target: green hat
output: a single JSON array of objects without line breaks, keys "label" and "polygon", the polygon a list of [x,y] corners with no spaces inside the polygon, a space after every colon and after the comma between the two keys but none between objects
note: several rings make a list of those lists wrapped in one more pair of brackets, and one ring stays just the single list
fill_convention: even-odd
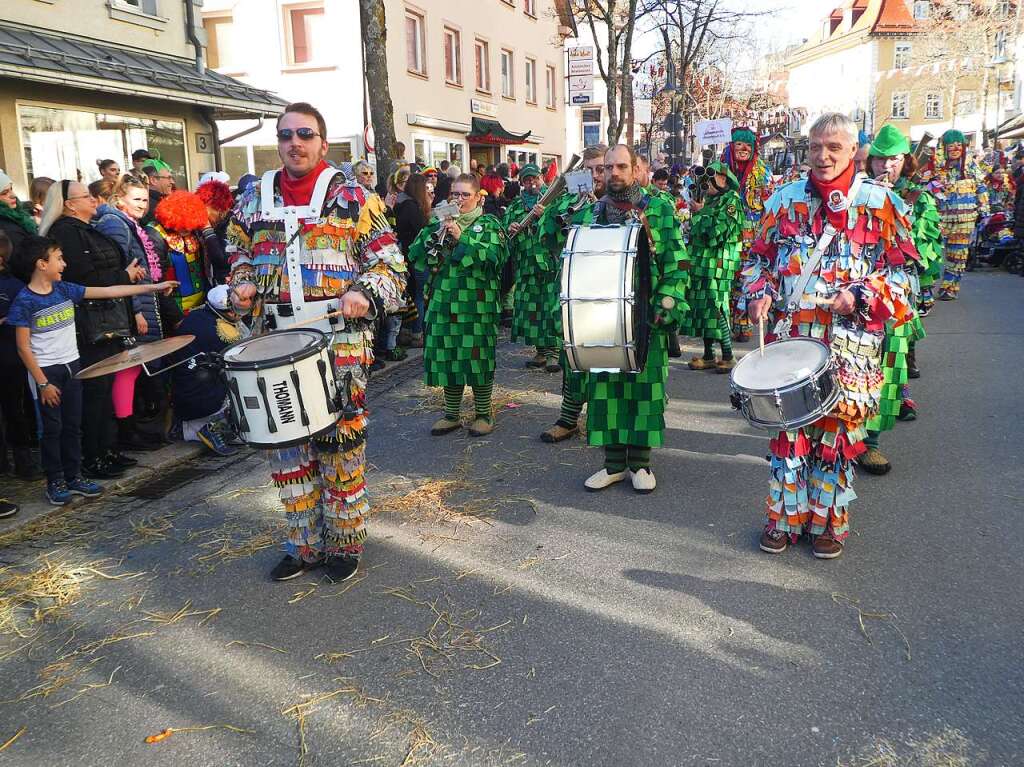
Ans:
[{"label": "green hat", "polygon": [[966,138],[962,132],[954,129],[950,129],[943,133],[941,139],[942,143],[944,146],[954,143],[966,144]]},{"label": "green hat", "polygon": [[739,183],[736,177],[728,166],[720,161],[716,161],[708,165],[708,169],[716,173],[726,176],[728,185],[732,190],[737,191],[739,190]]},{"label": "green hat", "polygon": [[753,147],[757,147],[757,139],[755,134],[748,128],[739,127],[732,131],[732,141],[745,143]]},{"label": "green hat", "polygon": [[532,176],[536,177],[541,175],[541,171],[537,165],[532,163],[527,163],[519,171],[519,178],[524,178]]},{"label": "green hat", "polygon": [[887,124],[881,128],[871,145],[868,153],[870,157],[889,157],[909,153],[911,149],[909,140],[898,128],[891,124]]}]

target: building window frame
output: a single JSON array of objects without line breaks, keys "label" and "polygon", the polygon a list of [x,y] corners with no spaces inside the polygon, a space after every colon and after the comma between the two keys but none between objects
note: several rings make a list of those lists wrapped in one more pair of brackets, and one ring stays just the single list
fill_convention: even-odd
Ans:
[{"label": "building window frame", "polygon": [[553,64],[545,64],[546,108],[550,110],[557,110],[558,98],[557,84],[558,82],[557,69]]},{"label": "building window frame", "polygon": [[912,51],[912,44],[908,42],[896,42],[894,46],[893,65],[893,69],[898,70],[905,70],[909,68]]},{"label": "building window frame", "polygon": [[[156,30],[165,30],[170,20],[159,14],[159,0],[151,0],[147,3],[136,5],[125,0],[107,0],[108,17],[112,19]],[[151,10],[146,9],[147,4]]]},{"label": "building window frame", "polygon": [[[203,14],[201,18],[207,37],[206,55],[208,67],[223,74],[231,76],[244,76],[246,73],[240,62],[236,61],[225,62],[221,60],[219,44],[222,38],[216,34],[211,35],[210,31],[206,28],[208,21],[213,25],[228,23],[233,27],[235,20],[233,13],[229,12],[214,12],[207,14]],[[218,43],[217,48],[217,60],[216,65],[212,60],[210,52],[210,42],[215,39]]]},{"label": "building window frame", "polygon": [[[428,78],[428,69],[426,41],[427,37],[426,14],[419,10],[406,5],[404,15],[405,23],[406,69],[407,73],[423,78]],[[416,38],[413,42],[415,49],[415,56],[414,67],[410,67],[409,22],[413,22]]]},{"label": "building window frame", "polygon": [[537,77],[536,58],[528,56],[523,58],[525,63],[524,69],[525,85],[525,99],[527,104],[537,106]]},{"label": "building window frame", "polygon": [[914,0],[912,8],[912,15],[915,20],[926,20],[930,18],[931,4],[930,0]]},{"label": "building window frame", "polygon": [[941,91],[930,91],[925,94],[925,105],[924,114],[926,120],[942,120],[944,111],[943,106],[943,95]]},{"label": "building window frame", "polygon": [[891,93],[891,119],[909,119],[909,93],[904,91],[900,91]]},{"label": "building window frame", "polygon": [[[410,136],[410,148],[413,153],[413,159],[417,161],[421,159],[429,165],[435,165],[434,158],[434,152],[437,144],[445,144],[444,150],[445,158],[464,169],[468,169],[469,149],[466,140],[440,134],[418,131],[413,131]],[[428,147],[426,156],[421,157],[416,154],[417,142],[425,142],[425,146]],[[452,146],[458,146],[460,158],[452,159]]]},{"label": "building window frame", "polygon": [[957,99],[955,107],[955,114],[958,116],[969,116],[978,110],[978,102],[977,91],[973,90],[963,90],[957,92]]},{"label": "building window frame", "polygon": [[444,64],[444,75],[446,84],[453,87],[463,88],[462,59],[461,30],[453,25],[445,23],[442,28],[442,37]]},{"label": "building window frame", "polygon": [[489,43],[485,38],[476,37],[474,40],[474,59],[475,81],[475,90],[479,93],[487,95],[491,95],[492,89],[490,65]]},{"label": "building window frame", "polygon": [[318,53],[307,40],[307,47],[311,48],[310,60],[300,62],[296,61],[295,43],[292,14],[297,11],[319,11],[326,22],[326,8],[324,0],[313,0],[305,2],[293,2],[281,3],[279,8],[282,42],[283,66],[285,71],[300,71],[319,70],[333,68],[329,61],[324,60],[325,52]]},{"label": "building window frame", "polygon": [[515,92],[515,54],[513,50],[508,48],[501,48],[499,60],[500,61],[502,98],[514,101],[516,97]]},{"label": "building window frame", "polygon": [[536,0],[523,0],[524,13],[529,17],[535,19],[537,18]]}]

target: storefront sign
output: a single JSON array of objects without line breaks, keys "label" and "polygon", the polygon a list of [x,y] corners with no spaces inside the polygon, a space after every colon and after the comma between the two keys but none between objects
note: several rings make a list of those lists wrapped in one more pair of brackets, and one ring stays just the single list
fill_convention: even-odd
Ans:
[{"label": "storefront sign", "polygon": [[471,113],[477,115],[496,118],[498,115],[497,107],[494,103],[478,99],[471,99]]},{"label": "storefront sign", "polygon": [[581,92],[570,92],[570,104],[574,106],[582,106],[592,104],[594,103],[594,97],[593,90]]},{"label": "storefront sign", "polygon": [[722,144],[731,142],[732,122],[731,118],[725,118],[716,120],[705,120],[697,122],[695,128],[695,132],[700,146],[706,146],[714,144]]},{"label": "storefront sign", "polygon": [[636,99],[634,102],[634,120],[638,123],[648,125],[652,122],[652,101],[649,99]]}]

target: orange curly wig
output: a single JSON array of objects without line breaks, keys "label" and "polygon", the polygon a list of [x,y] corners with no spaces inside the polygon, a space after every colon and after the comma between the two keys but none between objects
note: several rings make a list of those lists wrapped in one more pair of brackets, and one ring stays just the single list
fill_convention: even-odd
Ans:
[{"label": "orange curly wig", "polygon": [[198,195],[184,190],[179,190],[169,194],[158,204],[155,213],[155,218],[167,231],[180,232],[190,232],[200,230],[210,225],[204,201]]},{"label": "orange curly wig", "polygon": [[205,205],[221,212],[225,212],[231,209],[234,203],[234,199],[229,186],[225,183],[214,179],[204,183],[197,188],[196,193],[203,201]]}]

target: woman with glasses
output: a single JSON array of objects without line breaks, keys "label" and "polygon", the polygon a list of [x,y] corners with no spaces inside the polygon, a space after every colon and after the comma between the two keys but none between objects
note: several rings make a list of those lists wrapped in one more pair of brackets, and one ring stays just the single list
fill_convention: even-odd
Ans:
[{"label": "woman with glasses", "polygon": [[454,181],[450,199],[459,205],[459,215],[441,222],[434,218],[420,233],[409,252],[409,259],[415,269],[429,272],[424,359],[426,385],[444,387],[444,416],[432,425],[431,433],[436,436],[450,433],[461,428],[460,409],[465,386],[469,385],[473,390],[475,416],[469,430],[472,436],[484,436],[494,431],[491,403],[495,365],[495,353],[500,315],[500,273],[507,256],[506,240],[500,220],[482,211],[479,179],[467,173]]},{"label": "woman with glasses", "polygon": [[[60,243],[66,265],[63,279],[89,287],[101,287],[132,284],[143,278],[146,272],[136,263],[126,262],[117,244],[90,224],[97,211],[97,202],[84,185],[75,181],[63,180],[51,186],[44,204],[40,231]],[[83,474],[90,479],[109,479],[118,477],[137,462],[121,453],[116,447],[115,423],[112,399],[113,375],[83,380],[82,450]],[[79,351],[83,368],[122,351],[120,339],[93,339],[88,332],[89,314],[95,306],[115,304],[124,309],[124,329],[129,329],[129,305],[126,298],[84,302],[76,312]]]}]

